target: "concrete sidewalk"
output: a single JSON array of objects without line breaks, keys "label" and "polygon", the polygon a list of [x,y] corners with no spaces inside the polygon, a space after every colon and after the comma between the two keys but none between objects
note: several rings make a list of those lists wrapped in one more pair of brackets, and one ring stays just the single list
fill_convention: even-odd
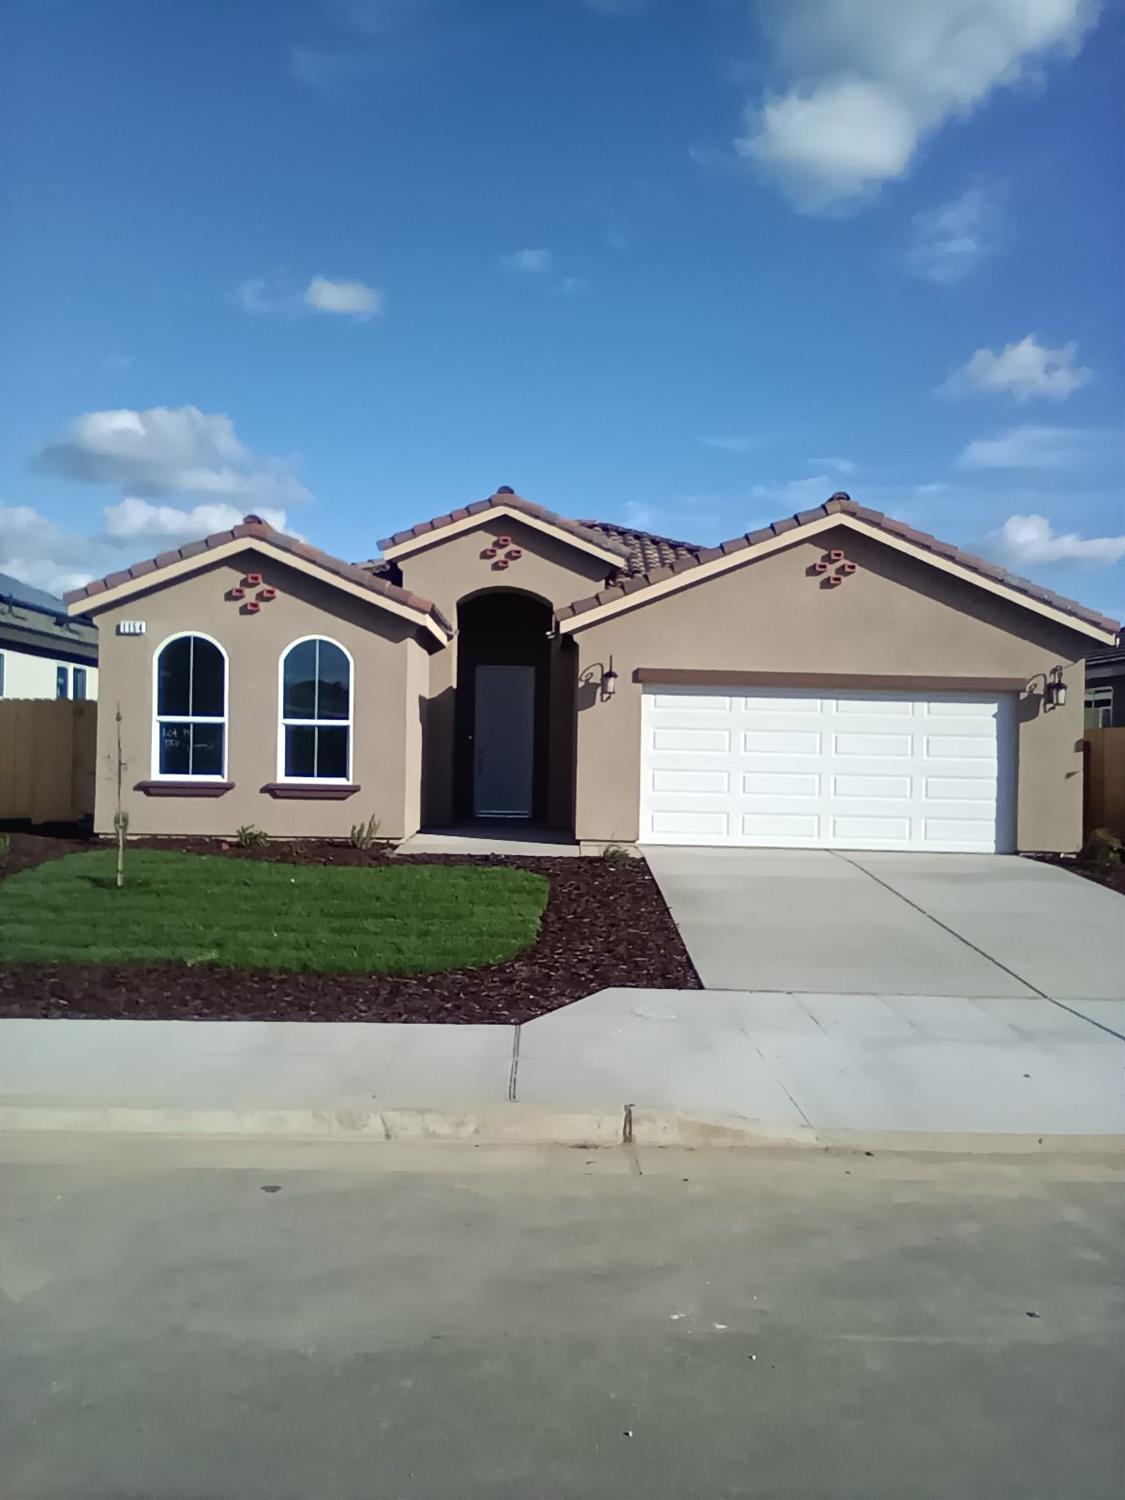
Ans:
[{"label": "concrete sidewalk", "polygon": [[0,1130],[58,1129],[154,1133],[502,1140],[519,1142],[692,1144],[785,1141],[815,1144],[892,1139],[944,1149],[1111,1141],[1125,1147],[1125,1001],[678,991],[608,990],[519,1027],[288,1023],[0,1020]]}]

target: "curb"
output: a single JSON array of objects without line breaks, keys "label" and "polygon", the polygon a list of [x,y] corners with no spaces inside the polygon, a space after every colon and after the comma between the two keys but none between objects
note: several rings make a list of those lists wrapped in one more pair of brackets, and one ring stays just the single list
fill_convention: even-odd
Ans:
[{"label": "curb", "polygon": [[237,1138],[382,1142],[467,1143],[481,1145],[549,1145],[565,1147],[682,1147],[705,1149],[792,1147],[820,1150],[901,1152],[914,1154],[1075,1155],[1125,1156],[1125,1136],[978,1132],[817,1130],[810,1126],[775,1125],[745,1117],[701,1117],[673,1110],[624,1107],[619,1111],[565,1111],[513,1103],[463,1111],[404,1109],[369,1111],[298,1109],[171,1109],[116,1106],[0,1105],[0,1134],[74,1133],[92,1135]]}]

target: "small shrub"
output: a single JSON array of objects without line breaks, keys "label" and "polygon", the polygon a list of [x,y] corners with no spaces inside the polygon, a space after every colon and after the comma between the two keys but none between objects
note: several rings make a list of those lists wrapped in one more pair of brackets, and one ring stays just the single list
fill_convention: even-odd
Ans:
[{"label": "small shrub", "polygon": [[352,826],[349,837],[350,845],[360,851],[366,851],[372,848],[377,841],[380,825],[380,819],[373,814],[365,821]]},{"label": "small shrub", "polygon": [[601,859],[613,863],[628,863],[633,857],[629,850],[620,845],[614,844],[609,844],[602,850]]},{"label": "small shrub", "polygon": [[240,848],[249,849],[263,848],[269,844],[269,837],[265,832],[254,825],[242,825],[235,831],[235,841]]},{"label": "small shrub", "polygon": [[1091,833],[1079,855],[1079,859],[1083,862],[1098,865],[1116,864],[1125,860],[1125,844],[1123,840],[1106,828],[1098,828]]}]

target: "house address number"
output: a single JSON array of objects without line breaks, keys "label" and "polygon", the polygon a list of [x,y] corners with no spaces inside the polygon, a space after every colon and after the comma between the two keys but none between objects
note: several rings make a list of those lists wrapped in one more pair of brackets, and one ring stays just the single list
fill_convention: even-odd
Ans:
[{"label": "house address number", "polygon": [[141,620],[122,620],[117,623],[116,634],[123,636],[139,636],[145,634],[145,622]]}]

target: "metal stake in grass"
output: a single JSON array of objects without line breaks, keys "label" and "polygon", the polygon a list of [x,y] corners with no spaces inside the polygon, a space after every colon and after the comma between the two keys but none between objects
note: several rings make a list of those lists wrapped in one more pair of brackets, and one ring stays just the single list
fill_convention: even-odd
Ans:
[{"label": "metal stake in grass", "polygon": [[113,823],[117,844],[117,852],[115,884],[119,890],[124,884],[124,856],[125,842],[129,824],[129,815],[123,805],[123,788],[124,774],[127,764],[123,757],[122,736],[122,713],[118,703],[115,714],[116,734],[116,807]]}]

